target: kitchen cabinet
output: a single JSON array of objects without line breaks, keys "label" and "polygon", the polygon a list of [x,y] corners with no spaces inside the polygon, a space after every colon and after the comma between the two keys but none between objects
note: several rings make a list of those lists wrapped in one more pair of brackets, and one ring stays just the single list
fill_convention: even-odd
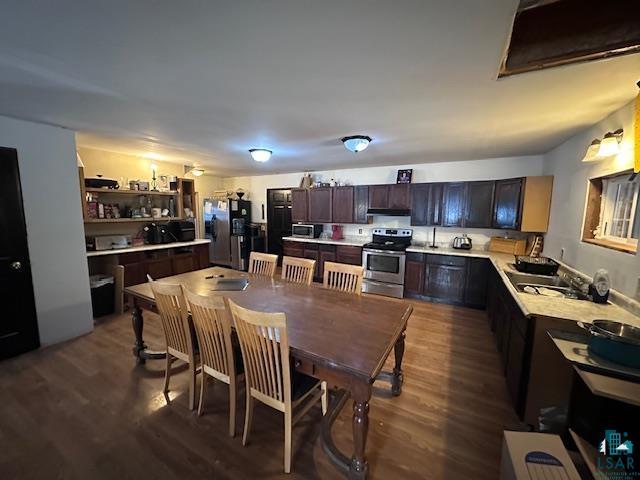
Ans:
[{"label": "kitchen cabinet", "polygon": [[495,181],[480,181],[476,182],[466,182],[464,195],[465,199],[464,204],[464,219],[461,226],[468,228],[491,228],[493,213],[493,204]]},{"label": "kitchen cabinet", "polygon": [[495,182],[495,200],[492,223],[493,228],[508,229],[515,230],[519,228],[520,224],[522,181],[521,177],[515,179],[499,180]]},{"label": "kitchen cabinet", "polygon": [[388,209],[389,201],[389,185],[369,185],[369,209]]},{"label": "kitchen cabinet", "polygon": [[332,208],[333,188],[329,187],[320,187],[318,188],[312,188],[308,190],[308,221],[315,224],[332,222]]},{"label": "kitchen cabinet", "polygon": [[459,304],[463,303],[466,269],[464,265],[460,266],[456,265],[431,264],[427,262],[425,272],[424,295],[432,299]]},{"label": "kitchen cabinet", "polygon": [[443,213],[442,226],[449,227],[462,227],[464,218],[465,186],[465,182],[457,182],[453,183],[445,183],[443,189]]},{"label": "kitchen cabinet", "polygon": [[154,280],[166,277],[173,275],[173,271],[171,258],[167,257],[168,258],[161,258],[153,260],[146,262],[146,273],[151,276]]},{"label": "kitchen cabinet", "polygon": [[291,194],[292,204],[291,215],[291,219],[293,223],[300,222],[308,222],[308,189],[299,189],[292,189]]},{"label": "kitchen cabinet", "polygon": [[177,255],[171,258],[171,266],[172,274],[175,275],[192,271],[196,269],[196,264],[194,261],[194,256],[190,254],[180,254],[182,255]]},{"label": "kitchen cabinet", "polygon": [[422,184],[412,184],[410,188],[411,198],[411,226],[423,226],[440,225],[442,222],[442,205],[443,183],[424,183]]},{"label": "kitchen cabinet", "polygon": [[339,263],[357,265],[362,265],[362,248],[355,246],[342,245],[338,245],[334,247],[336,252],[335,258],[337,259],[335,261]]},{"label": "kitchen cabinet", "polygon": [[146,272],[144,263],[140,262],[134,263],[124,264],[124,286],[126,287],[143,283],[147,281],[146,276]]},{"label": "kitchen cabinet", "polygon": [[411,205],[410,190],[410,184],[393,184],[388,186],[389,190],[388,201],[388,208],[390,209],[409,210]]},{"label": "kitchen cabinet", "polygon": [[283,243],[283,252],[285,256],[289,256],[293,257],[304,258],[304,244],[301,242],[286,240]]},{"label": "kitchen cabinet", "polygon": [[342,187],[334,187],[332,193],[332,209],[333,207],[332,216],[332,222],[336,223],[347,224],[354,223],[354,216],[355,212],[354,205],[354,186],[344,186]]},{"label": "kitchen cabinet", "polygon": [[319,255],[318,244],[307,243],[304,247],[303,258],[312,259],[316,261],[314,272],[314,280],[317,281],[320,276],[320,268]]},{"label": "kitchen cabinet", "polygon": [[370,217],[368,217],[367,212],[369,205],[369,187],[365,185],[354,186],[354,223],[359,224],[365,224],[369,223]]},{"label": "kitchen cabinet", "polygon": [[207,268],[211,266],[209,258],[209,244],[201,244],[203,245],[198,245],[194,247],[194,252],[197,257],[197,265],[198,265],[197,269],[202,269]]},{"label": "kitchen cabinet", "polygon": [[358,265],[361,265],[362,252],[362,248],[356,246],[340,245],[323,244],[308,242],[301,242],[286,240],[284,242],[284,249],[285,255],[316,260],[316,265],[314,273],[314,280],[320,282],[323,280],[324,266],[324,262],[328,261]]},{"label": "kitchen cabinet", "polygon": [[477,308],[485,308],[487,299],[487,280],[490,270],[490,260],[482,258],[469,258],[467,261],[467,267],[464,300],[465,305]]},{"label": "kitchen cabinet", "polygon": [[421,295],[423,293],[424,281],[425,265],[424,255],[419,253],[409,252],[407,254],[405,266],[405,275],[404,292],[406,297],[413,297]]},{"label": "kitchen cabinet", "polygon": [[336,262],[336,246],[332,245],[327,245],[319,244],[319,253],[317,266],[319,267],[316,270],[318,274],[317,281],[322,283],[324,272],[324,262]]}]

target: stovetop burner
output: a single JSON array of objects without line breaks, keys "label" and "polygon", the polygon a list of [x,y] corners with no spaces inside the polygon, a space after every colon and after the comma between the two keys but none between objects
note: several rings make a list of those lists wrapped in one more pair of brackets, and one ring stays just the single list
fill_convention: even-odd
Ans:
[{"label": "stovetop burner", "polygon": [[364,248],[380,250],[395,251],[405,251],[408,246],[410,245],[412,236],[412,230],[408,229],[377,229],[379,228],[373,230],[373,241],[364,245]]}]

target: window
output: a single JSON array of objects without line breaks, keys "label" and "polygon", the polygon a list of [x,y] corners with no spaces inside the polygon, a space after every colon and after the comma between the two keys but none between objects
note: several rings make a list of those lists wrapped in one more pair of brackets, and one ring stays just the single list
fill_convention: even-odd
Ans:
[{"label": "window", "polygon": [[629,182],[628,175],[622,175],[608,179],[603,179],[603,191],[600,210],[602,214],[600,219],[599,230],[595,237],[615,242],[624,243],[637,247],[639,226],[638,205],[639,182]]},{"label": "window", "polygon": [[640,204],[639,200],[640,180],[630,181],[630,172],[624,172],[620,174],[590,179],[582,241],[630,253],[636,253],[640,234]]}]

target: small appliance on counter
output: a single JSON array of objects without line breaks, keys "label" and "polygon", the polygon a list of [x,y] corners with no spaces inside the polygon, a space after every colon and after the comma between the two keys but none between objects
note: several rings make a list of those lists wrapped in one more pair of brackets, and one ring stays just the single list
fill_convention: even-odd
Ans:
[{"label": "small appliance on counter", "polygon": [[105,236],[86,237],[86,246],[88,251],[94,250],[97,251],[103,251],[107,250],[128,248],[132,246],[132,237],[129,235],[111,235]]},{"label": "small appliance on counter", "polygon": [[192,222],[184,220],[177,220],[173,221],[169,221],[167,225],[168,231],[173,240],[183,242],[195,240],[195,224]]},{"label": "small appliance on counter", "polygon": [[111,179],[103,178],[99,174],[97,177],[91,178],[84,178],[85,183],[85,187],[90,188],[98,188],[115,189],[119,189],[118,181]]},{"label": "small appliance on counter", "polygon": [[610,288],[610,279],[607,271],[603,269],[598,269],[593,278],[593,282],[588,287],[588,293],[592,298],[594,303],[606,304],[608,300]]},{"label": "small appliance on counter", "polygon": [[336,224],[332,225],[332,240],[340,240],[344,238],[343,233],[343,226],[341,225],[334,225]]},{"label": "small appliance on counter", "polygon": [[167,226],[162,224],[151,223],[146,226],[143,229],[145,237],[145,243],[154,245],[157,244],[162,244],[171,243],[173,239],[170,234]]},{"label": "small appliance on counter", "polygon": [[465,234],[464,234],[460,237],[455,237],[453,240],[452,244],[452,248],[457,249],[464,250],[468,250],[472,249],[472,240]]},{"label": "small appliance on counter", "polygon": [[292,224],[292,237],[307,238],[313,239],[314,238],[319,238],[323,230],[323,224]]},{"label": "small appliance on counter", "polygon": [[526,273],[551,276],[556,275],[559,267],[559,264],[553,260],[547,257],[536,257],[517,255],[515,258],[515,267],[519,272]]}]

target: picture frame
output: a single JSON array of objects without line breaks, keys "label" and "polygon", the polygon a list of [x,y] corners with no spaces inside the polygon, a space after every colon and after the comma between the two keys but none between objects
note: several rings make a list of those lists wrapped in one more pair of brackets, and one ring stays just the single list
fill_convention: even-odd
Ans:
[{"label": "picture frame", "polygon": [[410,184],[412,180],[412,175],[413,169],[402,169],[397,171],[397,179],[396,183],[399,184]]}]

